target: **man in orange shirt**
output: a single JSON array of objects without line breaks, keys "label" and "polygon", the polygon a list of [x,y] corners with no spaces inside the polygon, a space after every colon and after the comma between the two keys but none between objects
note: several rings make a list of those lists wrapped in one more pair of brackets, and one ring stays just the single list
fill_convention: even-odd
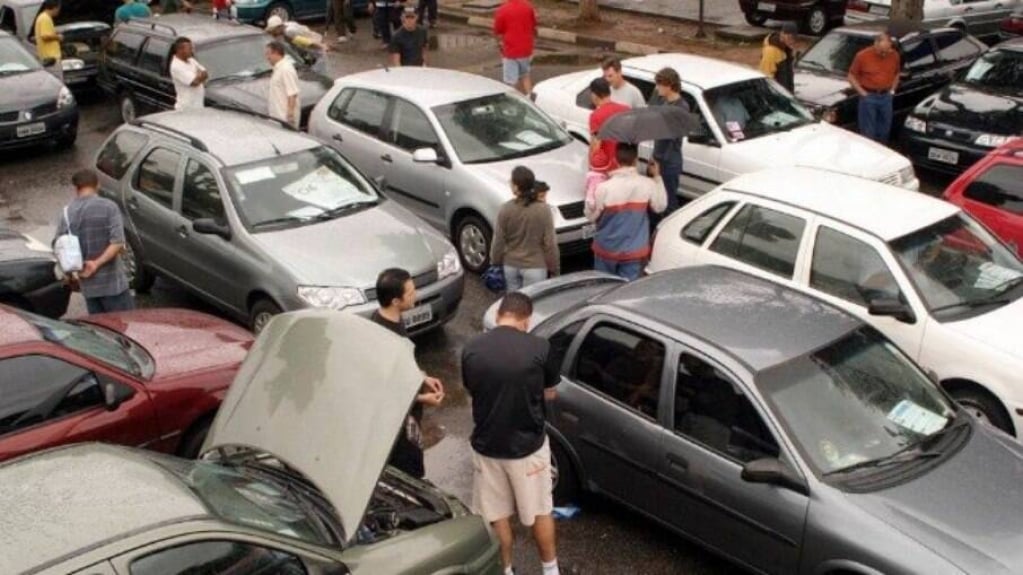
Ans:
[{"label": "man in orange shirt", "polygon": [[860,95],[858,107],[858,129],[861,134],[878,142],[887,143],[890,134],[893,115],[893,96],[897,89],[901,67],[901,58],[893,45],[891,36],[887,32],[883,32],[876,37],[873,46],[862,49],[855,57],[849,70],[848,79],[851,85]]}]

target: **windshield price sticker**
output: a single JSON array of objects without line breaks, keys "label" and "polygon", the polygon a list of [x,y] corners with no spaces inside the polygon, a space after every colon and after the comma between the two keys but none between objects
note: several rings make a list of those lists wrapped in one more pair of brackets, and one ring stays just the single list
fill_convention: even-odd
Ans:
[{"label": "windshield price sticker", "polygon": [[338,204],[338,197],[337,190],[350,188],[350,184],[337,174],[324,165],[282,188],[283,192],[304,203],[326,209],[331,209]]},{"label": "windshield price sticker", "polygon": [[736,121],[726,121],[726,127],[729,132],[730,136],[735,140],[741,140],[746,139],[740,123]]},{"label": "windshield price sticker", "polygon": [[923,435],[930,435],[943,428],[947,422],[947,418],[920,406],[910,400],[903,399],[888,413],[887,418],[891,421],[902,427]]},{"label": "windshield price sticker", "polygon": [[244,185],[275,178],[275,174],[271,168],[267,166],[263,166],[259,167],[237,172],[236,177],[240,185]]}]

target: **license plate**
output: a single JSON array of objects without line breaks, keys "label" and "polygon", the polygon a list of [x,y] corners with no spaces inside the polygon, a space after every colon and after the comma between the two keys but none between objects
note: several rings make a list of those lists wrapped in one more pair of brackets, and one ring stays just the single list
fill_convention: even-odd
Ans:
[{"label": "license plate", "polygon": [[953,165],[958,165],[959,155],[956,151],[945,150],[940,148],[931,147],[928,151],[928,159]]},{"label": "license plate", "polygon": [[402,315],[403,322],[406,328],[412,328],[432,321],[433,317],[432,309],[430,305],[421,305],[405,312]]},{"label": "license plate", "polygon": [[872,5],[874,6],[870,6],[869,11],[870,13],[883,16],[887,16],[889,13],[889,8],[885,6]]},{"label": "license plate", "polygon": [[776,8],[774,4],[766,2],[759,2],[757,6],[758,10],[766,12],[775,12]]},{"label": "license plate", "polygon": [[46,131],[46,125],[42,122],[24,125],[16,127],[16,133],[17,137],[24,137],[41,134]]},{"label": "license plate", "polygon": [[591,239],[595,234],[596,229],[595,225],[591,224],[587,224],[582,227],[582,235],[583,239]]}]

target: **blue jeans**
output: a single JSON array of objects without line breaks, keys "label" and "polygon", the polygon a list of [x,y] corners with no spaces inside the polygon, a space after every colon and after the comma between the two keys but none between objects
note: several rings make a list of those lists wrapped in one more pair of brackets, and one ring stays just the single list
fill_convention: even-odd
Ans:
[{"label": "blue jeans", "polygon": [[392,35],[392,7],[376,7],[373,14],[372,19],[375,32],[379,35],[381,40],[385,43],[390,43]]},{"label": "blue jeans", "polygon": [[534,284],[547,279],[548,270],[544,268],[519,268],[505,265],[503,268],[505,279],[507,292],[513,292],[529,285]]},{"label": "blue jeans", "polygon": [[858,104],[858,129],[861,135],[881,143],[887,143],[889,139],[893,116],[893,99],[890,93],[879,94],[869,93],[868,95],[860,97]]},{"label": "blue jeans", "polygon": [[637,260],[620,262],[609,260],[594,256],[594,270],[609,273],[616,275],[630,281],[638,279],[642,270],[642,261]]},{"label": "blue jeans", "polygon": [[135,309],[134,299],[130,289],[119,294],[110,296],[88,297],[85,298],[87,310],[88,314],[96,314],[109,312],[126,311]]},{"label": "blue jeans", "polygon": [[682,171],[682,165],[681,163],[676,166],[661,166],[661,176],[667,195],[667,207],[663,213],[662,217],[666,217],[679,208],[678,190]]}]

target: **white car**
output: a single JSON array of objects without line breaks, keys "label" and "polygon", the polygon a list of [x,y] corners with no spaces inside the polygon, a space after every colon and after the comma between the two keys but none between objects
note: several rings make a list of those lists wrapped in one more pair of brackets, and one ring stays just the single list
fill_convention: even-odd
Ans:
[{"label": "white car", "polygon": [[[955,27],[976,36],[997,35],[1000,21],[1012,13],[1014,9],[1023,5],[1019,0],[924,0],[924,24],[930,27]],[[890,18],[892,0],[849,0],[844,20],[847,25]]]},{"label": "white car", "polygon": [[[623,60],[622,74],[649,99],[654,92],[654,76],[661,68],[671,67],[681,75],[683,94],[691,110],[702,116],[706,133],[688,136],[683,143],[683,172],[680,183],[680,194],[689,198],[695,197],[739,175],[777,166],[796,165],[825,168],[914,190],[920,186],[910,161],[892,150],[841,128],[819,121],[784,89],[758,71],[732,63],[684,54],[659,54]],[[556,77],[536,84],[535,104],[562,123],[576,137],[583,141],[589,140],[588,120],[591,110],[589,83],[601,74],[601,70],[587,70]]]},{"label": "white car", "polygon": [[[659,225],[648,272],[705,264],[716,264],[744,270],[812,294],[847,310],[880,330],[942,383],[946,390],[977,417],[1023,438],[1023,286],[1023,263],[978,222],[952,204],[924,195],[819,169],[782,168],[739,177],[680,209]],[[756,317],[758,307],[770,302],[750,301],[750,317]]]}]

